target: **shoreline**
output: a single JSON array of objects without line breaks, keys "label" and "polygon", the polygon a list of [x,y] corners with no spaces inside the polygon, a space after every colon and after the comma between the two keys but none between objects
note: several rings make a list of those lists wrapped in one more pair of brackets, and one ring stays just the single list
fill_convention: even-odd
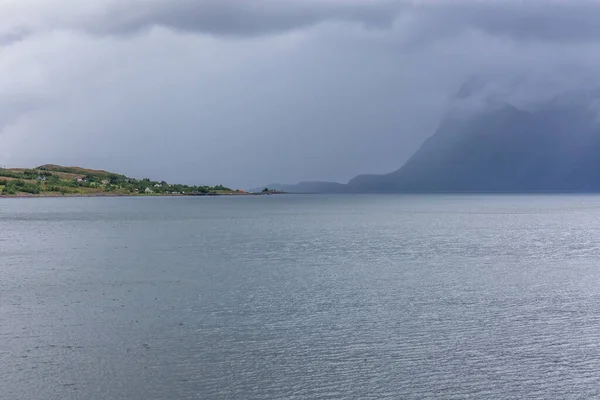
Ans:
[{"label": "shoreline", "polygon": [[278,193],[225,193],[203,194],[130,194],[108,193],[78,194],[30,194],[4,195],[0,195],[0,199],[23,199],[46,198],[70,198],[93,197],[235,197],[258,196],[263,196],[287,194],[287,193],[280,192]]}]

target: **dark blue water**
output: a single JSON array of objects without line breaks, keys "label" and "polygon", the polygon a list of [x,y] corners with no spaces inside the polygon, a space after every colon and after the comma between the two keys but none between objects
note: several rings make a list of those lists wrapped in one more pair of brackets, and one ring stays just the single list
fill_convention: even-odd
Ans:
[{"label": "dark blue water", "polygon": [[600,196],[268,196],[235,198],[142,198],[0,199],[0,399],[48,400],[53,399],[403,399],[526,398],[541,399],[596,398],[600,387]]}]

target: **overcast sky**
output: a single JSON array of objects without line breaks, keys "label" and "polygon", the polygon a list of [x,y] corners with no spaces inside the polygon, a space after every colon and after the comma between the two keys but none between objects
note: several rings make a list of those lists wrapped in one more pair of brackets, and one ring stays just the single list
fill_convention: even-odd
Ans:
[{"label": "overcast sky", "polygon": [[346,180],[361,173],[384,173],[397,169],[435,128],[464,81],[474,76],[494,77],[493,90],[517,102],[533,101],[569,88],[598,85],[596,74],[600,65],[600,0],[401,1],[383,0],[0,0],[0,165],[21,166],[56,163],[108,169],[134,176],[192,183],[222,184],[246,188],[271,182],[289,183],[304,180]]}]

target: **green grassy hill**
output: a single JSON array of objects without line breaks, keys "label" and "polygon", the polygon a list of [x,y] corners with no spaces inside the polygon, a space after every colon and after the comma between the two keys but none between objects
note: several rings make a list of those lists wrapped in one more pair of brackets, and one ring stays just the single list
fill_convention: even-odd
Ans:
[{"label": "green grassy hill", "polygon": [[6,196],[15,196],[88,195],[179,195],[222,194],[237,194],[241,193],[222,186],[193,186],[177,184],[172,184],[162,181],[153,181],[149,179],[136,179],[108,171],[87,169],[79,167],[68,167],[49,164],[30,169],[14,168],[0,169],[0,194]]}]

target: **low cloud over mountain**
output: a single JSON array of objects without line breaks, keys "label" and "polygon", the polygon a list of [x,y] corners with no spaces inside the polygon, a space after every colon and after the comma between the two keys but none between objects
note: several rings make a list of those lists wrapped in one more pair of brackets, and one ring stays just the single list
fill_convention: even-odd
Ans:
[{"label": "low cloud over mountain", "polygon": [[[403,166],[394,172],[382,175],[362,175],[354,178],[342,188],[321,184],[320,191],[333,192],[524,192],[547,191],[600,191],[600,91],[589,90],[564,93],[542,103],[529,104],[530,109],[520,109],[509,103],[500,101],[491,94],[481,97],[481,90],[485,87],[470,81],[458,92],[457,103],[479,103],[467,113],[459,106],[444,117],[436,131]],[[311,192],[310,188],[302,187],[303,191]],[[297,189],[288,187],[289,192]]]}]

